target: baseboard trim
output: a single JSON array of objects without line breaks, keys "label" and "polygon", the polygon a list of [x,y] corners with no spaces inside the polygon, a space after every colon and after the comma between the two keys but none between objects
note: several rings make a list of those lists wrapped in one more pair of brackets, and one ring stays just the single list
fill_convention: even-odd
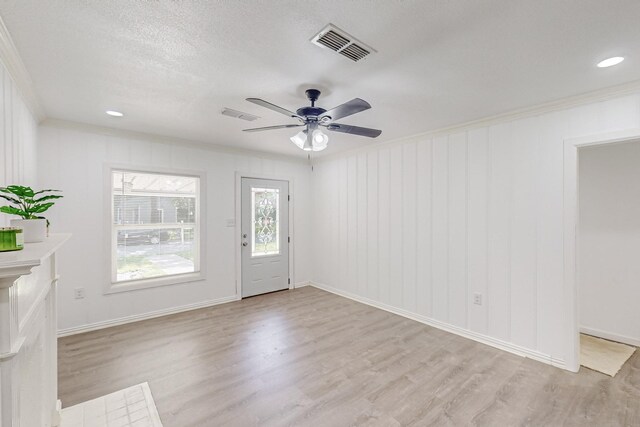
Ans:
[{"label": "baseboard trim", "polygon": [[239,300],[240,298],[235,295],[227,297],[219,298],[181,306],[164,309],[146,313],[128,316],[116,319],[104,321],[68,328],[58,330],[58,337],[64,337],[102,329],[106,328],[135,322],[164,316],[184,312],[213,306]]},{"label": "baseboard trim", "polygon": [[377,308],[405,317],[410,319],[481,343],[522,357],[526,357],[531,359],[563,369],[568,370],[565,361],[540,352],[523,347],[485,335],[439,321],[422,315],[398,308],[347,292],[327,285],[311,281],[310,285],[319,289]]},{"label": "baseboard trim", "polygon": [[311,284],[312,283],[308,281],[304,281],[302,282],[298,282],[294,284],[294,289],[300,288],[303,287],[310,286]]},{"label": "baseboard trim", "polygon": [[61,423],[61,421],[62,403],[60,399],[57,399],[55,408],[54,409],[52,415],[52,427],[59,427]]},{"label": "baseboard trim", "polygon": [[602,338],[604,339],[622,343],[637,347],[640,347],[640,339],[636,339],[631,337],[626,336],[608,332],[593,328],[591,328],[580,326],[580,332],[589,335]]}]

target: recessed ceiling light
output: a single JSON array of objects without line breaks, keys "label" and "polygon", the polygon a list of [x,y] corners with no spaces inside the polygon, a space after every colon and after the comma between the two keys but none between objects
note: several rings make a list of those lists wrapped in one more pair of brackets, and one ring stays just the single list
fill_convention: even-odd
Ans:
[{"label": "recessed ceiling light", "polygon": [[123,113],[116,111],[112,110],[108,110],[107,109],[106,114],[115,117],[123,117]]},{"label": "recessed ceiling light", "polygon": [[598,63],[597,66],[601,68],[604,68],[616,65],[620,63],[624,60],[624,57],[613,57],[606,59]]}]

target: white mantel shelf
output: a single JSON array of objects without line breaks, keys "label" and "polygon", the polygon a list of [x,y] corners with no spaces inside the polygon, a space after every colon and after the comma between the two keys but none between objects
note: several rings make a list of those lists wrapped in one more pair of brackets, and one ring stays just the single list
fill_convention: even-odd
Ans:
[{"label": "white mantel shelf", "polygon": [[52,234],[43,242],[26,244],[21,251],[0,252],[0,427],[57,427],[60,421],[59,411],[60,405],[57,399],[57,288],[58,280],[57,251],[70,238],[71,234]]},{"label": "white mantel shelf", "polygon": [[1,279],[10,279],[29,274],[33,268],[39,266],[43,261],[49,257],[63,244],[71,237],[71,234],[65,233],[51,234],[44,242],[36,243],[28,243],[24,245],[24,249],[18,251],[0,252],[0,283],[0,287],[11,286],[12,282],[8,283]]}]

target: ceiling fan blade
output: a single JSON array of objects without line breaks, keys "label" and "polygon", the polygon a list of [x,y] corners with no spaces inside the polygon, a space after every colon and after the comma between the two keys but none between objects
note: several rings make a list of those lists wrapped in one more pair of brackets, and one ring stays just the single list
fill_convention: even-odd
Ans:
[{"label": "ceiling fan blade", "polygon": [[281,107],[258,98],[246,98],[246,100],[253,103],[285,115],[291,117],[298,118],[302,118],[293,112]]},{"label": "ceiling fan blade", "polygon": [[378,137],[382,132],[381,130],[374,129],[336,123],[332,123],[326,126],[328,130],[338,132],[356,135],[374,138]]},{"label": "ceiling fan blade", "polygon": [[278,129],[291,128],[305,126],[302,124],[288,124],[284,125],[280,125],[264,127],[256,128],[245,129],[242,131],[249,132],[255,132],[269,130],[274,130]]},{"label": "ceiling fan blade", "polygon": [[319,119],[329,116],[333,122],[340,119],[360,112],[371,108],[371,105],[367,102],[359,98],[354,98],[354,99],[325,112]]}]

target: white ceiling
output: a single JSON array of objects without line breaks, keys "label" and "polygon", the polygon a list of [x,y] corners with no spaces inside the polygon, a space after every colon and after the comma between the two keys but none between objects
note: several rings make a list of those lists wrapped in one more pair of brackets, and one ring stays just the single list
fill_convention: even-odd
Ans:
[{"label": "white ceiling", "polygon": [[[0,2],[0,12],[29,71],[48,117],[257,150],[304,156],[287,138],[297,132],[289,129],[260,133],[242,133],[243,128],[290,123],[294,120],[244,101],[245,97],[259,97],[292,110],[306,104],[304,90],[312,86],[324,91],[318,105],[329,108],[358,96],[370,102],[373,108],[340,122],[384,130],[378,140],[332,133],[327,154],[371,143],[389,140],[635,80],[640,78],[640,0],[521,0],[323,1],[307,2],[283,0],[276,1],[6,0]],[[379,51],[358,64],[310,43],[308,39],[331,22]],[[253,123],[219,115],[223,106],[261,116]],[[594,67],[599,60],[619,54],[627,59],[616,67],[601,69]],[[106,109],[122,110],[126,117],[118,119],[104,115]]]}]

